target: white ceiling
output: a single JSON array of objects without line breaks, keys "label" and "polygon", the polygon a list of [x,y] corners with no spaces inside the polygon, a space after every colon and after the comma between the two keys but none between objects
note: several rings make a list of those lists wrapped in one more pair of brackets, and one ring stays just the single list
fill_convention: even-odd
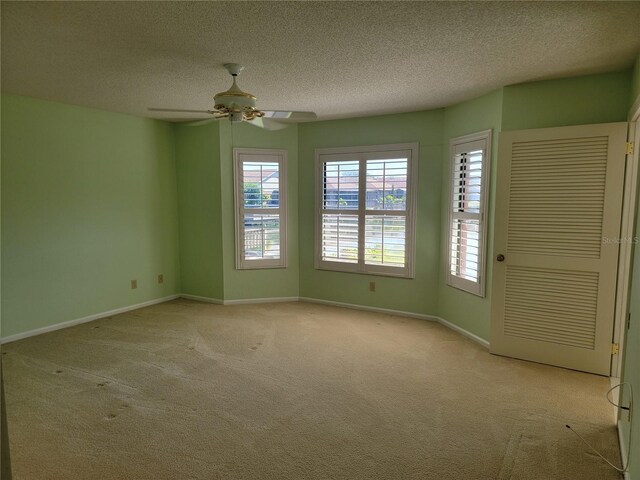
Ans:
[{"label": "white ceiling", "polygon": [[147,107],[206,109],[213,107],[213,95],[231,85],[222,63],[235,62],[247,65],[238,82],[243,89],[257,95],[259,109],[314,110],[323,119],[360,116],[438,108],[469,99],[511,83],[628,69],[640,49],[640,2],[150,2],[1,2],[2,91],[153,118],[178,119],[175,114],[148,113]]}]

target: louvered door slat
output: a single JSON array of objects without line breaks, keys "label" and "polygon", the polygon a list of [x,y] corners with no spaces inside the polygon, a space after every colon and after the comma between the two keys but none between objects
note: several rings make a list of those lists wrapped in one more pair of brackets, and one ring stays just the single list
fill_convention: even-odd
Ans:
[{"label": "louvered door slat", "polygon": [[[505,316],[505,332],[510,335],[518,335],[526,338],[527,332],[536,331],[536,338],[546,331],[553,333],[553,340],[557,341],[564,337],[572,338],[581,336],[580,345],[592,348],[595,340],[595,328],[598,288],[598,273],[586,272],[581,275],[582,284],[578,287],[573,281],[574,276],[566,276],[556,270],[546,270],[517,267],[508,267],[505,299],[507,312]],[[566,317],[576,316],[584,326],[589,327],[590,335],[586,337],[578,333],[573,324],[565,322]],[[529,276],[532,271],[545,277],[547,283],[543,286],[537,283],[528,284]],[[572,287],[580,296],[556,291],[556,286],[566,290]],[[545,311],[544,323],[536,322],[536,313]],[[571,339],[572,344],[577,343]]]},{"label": "louvered door slat", "polygon": [[[540,253],[555,249],[563,254],[598,258],[600,254],[606,175],[608,136],[602,136],[581,141],[573,139],[566,145],[556,141],[552,144],[538,141],[519,142],[512,145],[510,191],[509,204],[515,208],[509,212],[508,250],[512,252]],[[539,213],[541,205],[552,210],[563,211],[565,207],[574,208],[574,220],[571,225],[547,223],[545,216],[525,226],[522,221],[529,218],[529,205]],[[584,168],[572,160],[571,169],[563,159],[568,156],[573,159],[578,159],[586,153],[590,154],[597,161]],[[555,162],[538,164],[538,157],[534,154],[541,150]],[[588,222],[590,234],[586,234],[582,222]],[[600,228],[593,229],[593,219]],[[562,152],[554,155],[555,150]],[[538,228],[544,224],[546,228]]]}]

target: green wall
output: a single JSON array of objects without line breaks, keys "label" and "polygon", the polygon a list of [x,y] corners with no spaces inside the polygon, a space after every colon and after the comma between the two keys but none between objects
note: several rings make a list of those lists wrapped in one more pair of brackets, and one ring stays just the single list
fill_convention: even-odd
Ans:
[{"label": "green wall", "polygon": [[[298,264],[298,139],[297,126],[293,125],[279,131],[269,131],[246,124],[232,125],[227,120],[200,125],[176,125],[176,156],[179,192],[180,238],[180,255],[183,293],[227,301],[251,298],[288,297],[297,297],[299,273]],[[234,148],[267,148],[287,150],[288,200],[288,266],[284,269],[235,270],[235,235],[233,160],[232,149]]]},{"label": "green wall", "polygon": [[224,290],[222,264],[223,253],[222,238],[219,122],[212,122],[204,125],[194,126],[179,124],[175,126],[176,136],[175,144],[178,186],[181,279],[182,293],[218,299],[224,299]]},{"label": "green wall", "polygon": [[[1,261],[2,337],[182,292],[223,300],[300,296],[435,315],[489,340],[491,261],[488,265],[487,298],[481,298],[446,286],[443,252],[447,231],[446,192],[449,138],[492,128],[494,133],[489,206],[488,255],[492,257],[497,142],[500,131],[626,120],[629,107],[640,93],[640,55],[632,71],[513,85],[446,109],[391,115],[309,123],[270,133],[245,124],[231,126],[227,121],[196,126],[178,125],[10,95],[2,95]],[[417,213],[416,278],[405,279],[314,270],[314,152],[315,148],[399,143],[418,142],[420,146]],[[288,269],[235,271],[232,147],[275,148],[288,150],[289,238]],[[626,339],[624,375],[640,396],[640,255],[635,255],[631,304],[631,326]],[[640,456],[634,455],[631,479],[640,480]],[[636,411],[633,424],[636,450],[640,436],[640,415]],[[367,291],[370,280],[376,280],[377,292]],[[130,290],[130,279],[138,279],[138,290]],[[156,275],[165,275],[165,284],[157,284]]]},{"label": "green wall", "polygon": [[[222,210],[224,293],[224,300],[276,297],[297,297],[299,292],[298,243],[298,143],[298,127],[293,125],[281,130],[270,131],[246,124],[232,124],[228,122],[220,122],[220,141]],[[235,242],[233,164],[232,147],[241,148],[266,148],[287,150],[288,206],[288,251],[287,268],[271,269],[235,270]]]},{"label": "green wall", "polygon": [[448,219],[448,188],[442,188],[442,233],[441,237],[442,255],[438,296],[438,316],[447,320],[484,339],[489,339],[490,326],[492,266],[493,230],[495,205],[496,165],[498,140],[501,127],[503,93],[501,89],[485,96],[445,109],[443,141],[445,146],[443,158],[442,185],[449,185],[449,154],[448,145],[451,138],[488,129],[492,129],[492,152],[490,166],[490,177],[488,205],[487,248],[486,296],[484,298],[451,287],[446,284],[447,266],[444,251],[448,237],[447,225]]},{"label": "green wall", "polygon": [[[640,479],[640,457],[637,453],[640,443],[640,253],[636,244],[634,259],[631,288],[630,311],[630,327],[627,331],[625,340],[623,374],[622,381],[631,383],[635,394],[635,402],[632,423],[630,426],[625,412],[621,412],[620,418],[625,442],[629,441],[629,429],[633,428],[632,444],[631,449],[636,452],[631,457],[630,474],[632,480]],[[638,227],[640,220],[640,204],[638,202],[636,220],[636,239],[640,234]],[[629,396],[625,395],[625,405]]]},{"label": "green wall", "polygon": [[[300,296],[392,309],[423,314],[435,314],[437,309],[438,277],[440,253],[440,205],[442,166],[442,142],[443,110],[430,111],[300,124],[299,131],[300,171],[299,175],[300,201]],[[314,152],[316,148],[404,143],[419,142],[419,150],[416,243],[416,274],[414,279],[408,279],[326,271],[314,269]],[[376,292],[369,292],[368,285],[371,280],[376,280]]]},{"label": "green wall", "polygon": [[[174,294],[180,292],[179,275],[177,197],[173,130],[169,123],[4,94],[2,100],[2,335],[6,336]],[[131,279],[138,279],[138,289],[130,289]],[[164,273],[165,284],[157,284],[157,276]]]},{"label": "green wall", "polygon": [[[485,339],[489,339],[491,261],[488,265],[487,298],[481,298],[446,286],[443,250],[446,239],[447,210],[445,205],[449,140],[453,137],[491,128],[494,134],[490,189],[488,251],[491,257],[497,145],[500,130],[625,120],[632,88],[630,71],[510,86],[446,109],[295,125],[279,131],[266,131],[249,125],[215,121],[204,125],[177,125],[12,96],[4,96],[2,153],[5,158],[3,185],[3,241],[3,275],[12,282],[2,284],[9,324],[15,315],[23,315],[2,333],[7,335],[178,292],[224,300],[272,297],[309,297],[439,316]],[[314,152],[315,148],[382,144],[418,142],[420,147],[417,212],[416,277],[409,279],[323,271],[314,269]],[[288,269],[235,270],[232,147],[275,148],[288,150],[289,208]],[[20,307],[37,293],[43,304],[58,303],[44,317],[37,306]],[[162,287],[152,282],[158,272],[168,279]],[[139,290],[128,289],[129,277],[139,279]],[[66,302],[64,297],[81,292],[78,302]],[[34,256],[47,274],[38,276]],[[371,279],[377,281],[376,293],[367,289]],[[38,185],[34,192],[23,185]]]},{"label": "green wall", "polygon": [[[487,298],[482,298],[446,286],[445,265],[442,250],[446,240],[447,213],[445,204],[448,169],[448,141],[454,137],[487,129],[494,130],[489,204],[488,253],[491,259],[493,240],[493,214],[495,202],[495,177],[497,169],[497,147],[500,131],[506,130],[620,121],[625,121],[631,86],[630,71],[509,86],[486,95],[442,110],[302,124],[299,129],[300,173],[300,296],[437,315],[485,339],[489,340],[490,322],[490,294],[492,266],[489,261],[487,275]],[[420,148],[416,279],[410,280],[315,270],[313,266],[314,224],[314,190],[302,185],[314,185],[313,159],[315,148],[407,142],[419,141]],[[376,279],[377,292],[368,292],[368,281]]]},{"label": "green wall", "polygon": [[[631,426],[624,411],[620,414],[620,419],[623,435],[628,445],[631,427],[633,431],[631,448],[633,452],[630,465],[630,479],[635,480],[640,479],[640,457],[637,453],[640,449],[640,331],[640,251],[636,242],[634,249],[634,261],[632,269],[629,328],[626,333],[624,352],[622,381],[631,382],[635,395],[635,404]],[[633,93],[630,100],[630,105],[634,105],[635,101],[640,101],[640,54],[636,61],[633,77]],[[640,238],[640,196],[636,203],[636,221],[634,238]],[[636,148],[640,145],[640,140],[636,140]],[[629,397],[625,396],[625,403]]]},{"label": "green wall", "polygon": [[[486,299],[447,286],[444,259],[441,268],[438,309],[439,316],[473,333],[486,340],[490,340],[491,308],[490,304],[491,294],[493,247],[493,228],[494,222],[496,175],[498,166],[497,151],[499,131],[625,121],[627,116],[631,86],[631,75],[629,71],[537,82],[508,86],[484,96],[445,109],[443,142],[446,146],[451,138],[491,128],[494,134],[491,168],[487,246],[487,270]],[[448,193],[445,188],[442,193],[443,197],[442,222],[442,246],[446,240],[447,211],[445,201]],[[442,185],[447,183],[448,148],[444,148]]]},{"label": "green wall", "polygon": [[619,72],[529,83],[504,87],[502,122],[502,131],[513,130],[625,121],[629,107],[629,101],[631,85],[631,76],[629,71]]},{"label": "green wall", "polygon": [[[300,296],[435,315],[439,316],[489,341],[490,321],[490,296],[492,264],[488,262],[486,299],[446,286],[445,263],[442,251],[446,241],[447,212],[445,202],[448,191],[442,187],[448,183],[448,142],[453,137],[488,129],[494,130],[489,201],[488,256],[492,257],[497,147],[500,131],[506,130],[620,121],[626,118],[631,85],[631,76],[629,71],[509,86],[478,98],[442,110],[302,124],[299,128],[300,173]],[[409,142],[418,141],[420,145],[419,185],[416,266],[416,278],[411,280],[315,270],[313,266],[314,226],[314,189],[303,185],[314,185],[313,159],[315,148]],[[377,292],[368,292],[369,280],[377,281]]]},{"label": "green wall", "polygon": [[638,54],[634,67],[632,71],[631,102],[631,106],[640,96],[640,54]]}]

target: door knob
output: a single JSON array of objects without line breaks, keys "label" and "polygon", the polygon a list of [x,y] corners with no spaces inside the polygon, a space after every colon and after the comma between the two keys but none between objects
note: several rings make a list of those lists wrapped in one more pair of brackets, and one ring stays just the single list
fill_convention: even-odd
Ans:
[{"label": "door knob", "polygon": [[499,254],[498,256],[497,254],[496,260],[499,262],[503,262],[505,260],[505,256],[503,254]]}]

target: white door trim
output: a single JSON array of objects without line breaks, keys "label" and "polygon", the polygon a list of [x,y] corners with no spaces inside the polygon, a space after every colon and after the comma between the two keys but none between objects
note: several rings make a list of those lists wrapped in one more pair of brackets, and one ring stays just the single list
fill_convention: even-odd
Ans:
[{"label": "white door trim", "polygon": [[636,203],[638,196],[638,177],[640,165],[640,97],[639,95],[629,113],[629,119],[628,142],[633,143],[633,153],[626,156],[626,164],[624,184],[624,194],[622,210],[622,218],[620,240],[620,249],[618,267],[618,277],[616,297],[616,307],[614,323],[613,342],[619,344],[618,355],[612,356],[611,376],[620,378],[622,373],[622,358],[624,354],[624,342],[629,311],[629,299],[632,263],[633,259],[633,240],[636,211]]}]

